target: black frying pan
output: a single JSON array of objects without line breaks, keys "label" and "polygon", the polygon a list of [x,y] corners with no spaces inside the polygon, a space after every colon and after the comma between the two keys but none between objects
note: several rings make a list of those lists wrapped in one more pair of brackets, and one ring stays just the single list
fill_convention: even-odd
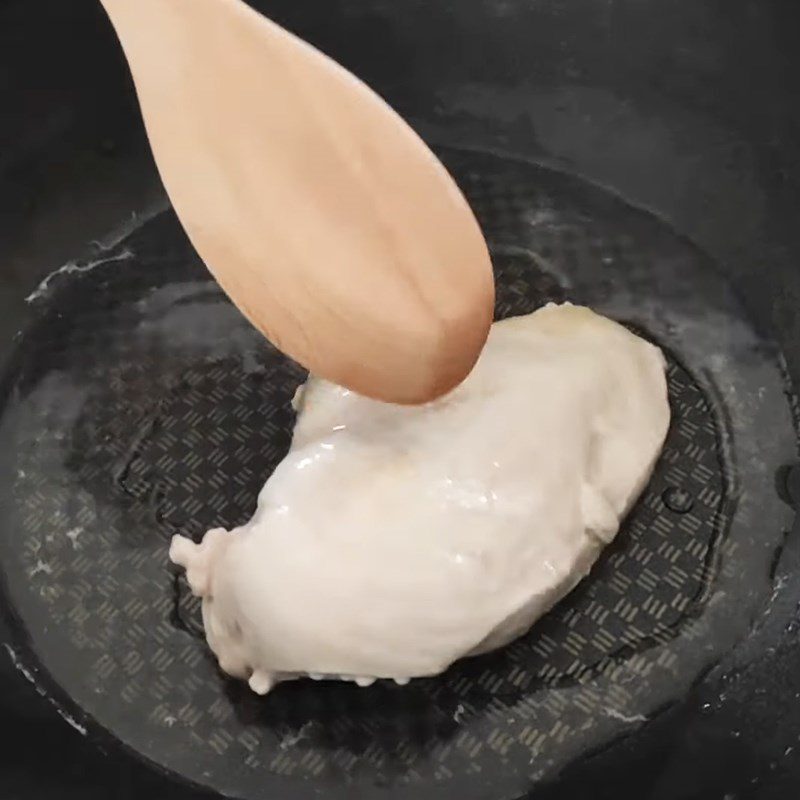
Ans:
[{"label": "black frying pan", "polygon": [[[365,1],[265,9],[361,74],[410,117],[443,157],[475,208],[490,244],[498,280],[498,317],[528,312],[551,298],[589,303],[658,342],[668,354],[673,426],[653,480],[618,538],[587,580],[523,639],[499,653],[459,663],[440,678],[364,688],[298,681],[260,700],[218,673],[203,644],[197,606],[166,562],[166,541],[176,531],[198,536],[211,525],[233,525],[250,516],[258,488],[287,448],[293,417],[288,402],[303,373],[262,342],[210,281],[160,197],[128,85],[111,33],[91,4],[1,5],[11,43],[28,27],[43,32],[3,58],[28,60],[30,80],[47,75],[41,98],[9,87],[8,147],[1,195],[18,216],[7,215],[6,341],[0,410],[0,561],[13,664],[81,734],[113,752],[129,750],[166,774],[165,786],[195,786],[241,798],[371,797],[516,798],[531,792],[645,796],[738,796],[791,769],[795,738],[793,619],[800,590],[792,526],[797,432],[791,377],[796,365],[797,238],[792,219],[796,71],[781,44],[789,21],[780,4],[710,3],[382,3]],[[52,66],[67,54],[67,29],[83,44],[57,85]],[[713,763],[722,755],[735,758],[722,772]]]}]

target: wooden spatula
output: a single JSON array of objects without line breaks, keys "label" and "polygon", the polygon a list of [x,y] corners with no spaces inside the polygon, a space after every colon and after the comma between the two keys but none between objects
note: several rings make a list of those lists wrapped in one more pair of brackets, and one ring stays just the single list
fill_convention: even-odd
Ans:
[{"label": "wooden spatula", "polygon": [[493,278],[486,244],[473,214],[447,171],[410,127],[376,94],[334,61],[237,0],[102,0],[122,43],[130,65],[154,155],[170,199],[195,248],[234,303],[276,346],[319,375],[374,398],[406,403],[427,401],[456,386],[471,369],[484,343],[493,313]]}]

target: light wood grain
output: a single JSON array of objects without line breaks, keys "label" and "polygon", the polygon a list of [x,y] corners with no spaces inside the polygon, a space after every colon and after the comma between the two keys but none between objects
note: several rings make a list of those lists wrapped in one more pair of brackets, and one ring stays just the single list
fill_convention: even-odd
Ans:
[{"label": "light wood grain", "polygon": [[198,253],[237,306],[275,345],[317,374],[375,398],[410,404],[432,399],[458,384],[471,369],[484,343],[492,318],[494,287],[488,251],[477,222],[451,177],[421,139],[384,101],[341,66],[237,0],[102,0],[121,40],[132,71],[148,133],[160,174],[176,211]]}]

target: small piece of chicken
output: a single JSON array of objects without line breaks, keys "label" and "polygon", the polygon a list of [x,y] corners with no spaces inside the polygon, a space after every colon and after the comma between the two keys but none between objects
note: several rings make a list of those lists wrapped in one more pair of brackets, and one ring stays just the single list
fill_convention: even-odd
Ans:
[{"label": "small piece of chicken", "polygon": [[299,412],[292,448],[263,487],[254,519],[236,531],[211,530],[199,545],[176,535],[169,556],[185,568],[192,591],[203,598],[203,617],[208,641],[224,672],[247,679],[255,692],[264,693],[280,680],[305,676],[347,678],[365,686],[377,677],[402,681],[443,671],[458,658],[499,647],[523,633],[585,576],[647,481],[664,440],[670,419],[663,356],[656,347],[586,308],[566,304],[496,323],[475,369],[461,386],[441,400],[419,407],[394,406],[367,399],[325,381],[311,378],[298,397]]}]

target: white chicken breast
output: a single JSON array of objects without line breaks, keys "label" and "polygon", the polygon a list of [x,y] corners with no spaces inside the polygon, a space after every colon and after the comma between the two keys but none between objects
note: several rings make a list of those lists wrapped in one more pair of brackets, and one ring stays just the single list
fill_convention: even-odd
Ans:
[{"label": "white chicken breast", "polygon": [[173,539],[169,557],[185,568],[192,591],[201,598],[207,639],[224,672],[247,679],[255,692],[264,693],[280,680],[305,676],[343,678],[367,684],[376,678],[407,679],[440,673],[458,658],[500,647],[523,633],[584,577],[647,482],[664,440],[670,419],[663,355],[656,347],[586,308],[566,304],[496,323],[476,367],[463,384],[443,399],[418,407],[395,406],[368,399],[313,377],[298,395],[298,416],[291,450],[261,490],[254,518],[240,529],[209,531],[199,546],[179,535]]}]

